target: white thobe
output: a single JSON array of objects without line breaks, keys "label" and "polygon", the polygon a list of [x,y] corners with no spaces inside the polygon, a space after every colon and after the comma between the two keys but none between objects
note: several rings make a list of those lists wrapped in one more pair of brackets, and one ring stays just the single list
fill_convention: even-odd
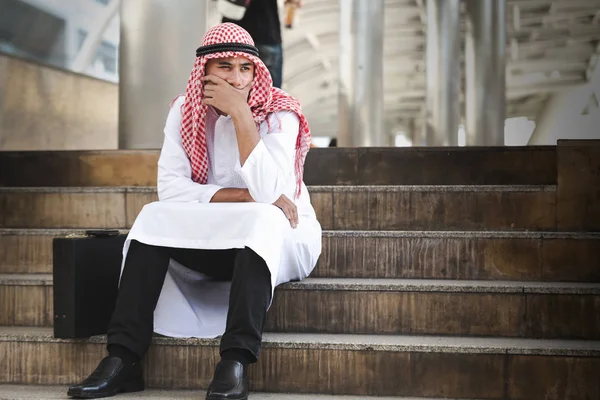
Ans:
[{"label": "white thobe", "polygon": [[[158,191],[159,201],[146,205],[135,220],[125,243],[123,254],[125,260],[131,239],[157,246],[197,249],[225,249],[249,247],[264,259],[270,271],[272,289],[281,283],[303,279],[308,276],[314,267],[321,252],[321,227],[316,218],[306,186],[302,183],[300,196],[294,200],[297,184],[294,168],[296,139],[299,127],[299,118],[295,113],[287,111],[274,113],[260,125],[259,132],[261,139],[242,166],[240,162],[236,134],[232,119],[227,116],[219,116],[211,106],[207,118],[207,142],[209,161],[207,185],[193,182],[190,162],[182,146],[180,133],[182,96],[173,105],[166,121],[164,142],[158,164]],[[230,282],[212,281],[202,274],[186,268],[171,260],[155,313],[154,332],[175,337],[214,337],[224,333],[228,306]],[[211,199],[220,188],[247,188],[256,203],[210,203]],[[283,194],[296,203],[299,219],[298,227],[293,229],[282,211],[272,204]]]}]

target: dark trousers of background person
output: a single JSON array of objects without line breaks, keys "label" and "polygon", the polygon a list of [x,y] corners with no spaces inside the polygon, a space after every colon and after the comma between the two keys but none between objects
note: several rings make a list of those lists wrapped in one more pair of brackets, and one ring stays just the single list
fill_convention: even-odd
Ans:
[{"label": "dark trousers of background person", "polygon": [[255,362],[260,350],[262,336],[267,310],[271,297],[271,286],[270,273],[264,260],[251,249],[205,250],[171,248],[148,245],[133,240],[127,254],[114,313],[108,328],[107,340],[109,352],[112,344],[125,347],[141,359],[149,348],[153,336],[154,313],[164,282],[171,257],[186,267],[204,274],[215,280],[232,281],[227,319],[226,331],[222,337],[220,346],[221,354],[228,350],[249,352],[249,362]]},{"label": "dark trousers of background person", "polygon": [[268,69],[271,75],[273,82],[273,87],[281,88],[283,76],[282,77],[283,69],[283,49],[281,44],[277,44],[269,45],[261,44],[256,46],[259,51],[259,56]]}]

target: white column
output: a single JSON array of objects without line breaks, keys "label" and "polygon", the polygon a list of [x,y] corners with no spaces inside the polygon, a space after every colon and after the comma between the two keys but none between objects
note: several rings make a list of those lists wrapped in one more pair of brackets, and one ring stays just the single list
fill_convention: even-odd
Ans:
[{"label": "white column", "polygon": [[119,149],[144,149],[161,148],[163,140],[163,130],[170,103],[177,95],[185,93],[186,85],[195,60],[195,53],[207,28],[207,1],[193,0],[121,0],[120,76],[119,95]]},{"label": "white column", "polygon": [[427,48],[426,53],[427,67],[426,120],[426,142],[428,146],[454,146],[458,145],[457,134],[460,117],[460,24],[460,0],[427,0]]},{"label": "white column", "polygon": [[465,51],[466,85],[466,144],[480,146],[501,146],[505,145],[504,134],[506,93],[505,74],[506,11],[506,0],[466,0],[467,23]]},{"label": "white column", "polygon": [[339,99],[339,112],[338,145],[342,147],[357,146],[384,146],[390,142],[384,133],[383,112],[383,52],[384,0],[342,0],[340,4]]}]

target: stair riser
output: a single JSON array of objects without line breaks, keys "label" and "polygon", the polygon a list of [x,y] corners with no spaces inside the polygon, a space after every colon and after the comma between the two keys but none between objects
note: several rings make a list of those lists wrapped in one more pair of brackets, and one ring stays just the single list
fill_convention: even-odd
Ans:
[{"label": "stair riser", "polygon": [[[258,364],[249,370],[252,389],[257,391],[309,393],[460,398],[503,399],[596,398],[600,395],[595,374],[600,367],[600,358],[588,358],[552,356],[520,356],[516,355],[373,351],[334,349],[274,348],[266,346],[263,350]],[[104,344],[19,342],[0,342],[0,354],[8,355],[0,360],[0,382],[26,384],[71,384],[82,379],[93,370],[105,353]],[[154,345],[145,361],[148,387],[176,389],[181,388],[207,388],[218,356],[218,346],[174,346]],[[567,397],[549,397],[557,393],[567,393]]]},{"label": "stair riser", "polygon": [[77,151],[57,152],[46,151],[42,152],[0,152],[0,185],[5,186],[39,187],[44,186],[149,186],[156,185],[159,151]]},{"label": "stair riser", "polygon": [[46,285],[30,285],[26,286],[10,285],[0,285],[0,325],[9,326],[51,326],[54,320],[53,313],[53,290],[52,286]]},{"label": "stair riser", "polygon": [[[554,191],[513,192],[396,191],[366,191],[362,190],[338,192],[316,190],[310,195],[323,229],[348,230],[556,230],[556,195]],[[156,193],[130,193],[123,190],[111,192],[84,193],[0,192],[0,210],[5,210],[0,216],[0,228],[129,228],[144,204],[157,200]]]},{"label": "stair riser", "polygon": [[[544,281],[577,281],[600,282],[600,238],[561,239],[519,238],[401,237],[376,237],[358,236],[348,237],[324,235],[323,240],[323,250],[317,266],[311,277],[399,278],[467,279],[533,280]],[[0,235],[0,273],[52,273],[52,236],[48,235]]]},{"label": "stair riser", "polygon": [[384,334],[420,334],[467,336],[493,336],[539,338],[583,339],[600,340],[600,296],[575,294],[569,295],[547,294],[453,293],[407,292],[282,290],[276,296],[266,326],[267,331],[319,333]]},{"label": "stair riser", "polygon": [[[0,193],[0,210],[4,211],[0,216],[0,227],[11,228],[125,228],[130,226],[133,218],[127,218],[131,205],[136,202],[126,192],[116,192],[90,193],[62,193],[58,192],[52,193]],[[135,216],[139,211],[142,205],[136,207]]]},{"label": "stair riser", "polygon": [[[556,184],[556,147],[529,146],[518,148],[501,147],[482,149],[469,148],[439,149],[428,148],[412,149],[369,148],[347,149],[341,148],[311,149],[305,163],[304,180],[308,185],[369,184],[423,185],[502,184]],[[0,152],[0,186],[150,186],[156,184],[158,151],[120,151],[20,152]]]},{"label": "stair riser", "polygon": [[313,277],[408,278],[498,280],[569,281],[599,282],[600,276],[600,239],[594,238],[575,239],[571,238],[493,238],[473,235],[473,237],[357,237],[325,236],[323,240],[323,250]]},{"label": "stair riser", "polygon": [[321,192],[312,192],[311,198],[319,219],[324,229],[343,230],[523,230],[556,230],[556,194],[552,191],[520,192],[475,192],[403,191],[334,191],[333,193]]},{"label": "stair riser", "polygon": [[[280,332],[372,334],[412,334],[498,336],[517,337],[578,339],[600,339],[600,296],[588,295],[472,293],[396,292],[325,290],[293,290],[279,288],[276,293],[265,330]],[[0,325],[41,326],[51,326],[53,320],[52,307],[52,287],[39,285],[14,286],[0,285]]]}]

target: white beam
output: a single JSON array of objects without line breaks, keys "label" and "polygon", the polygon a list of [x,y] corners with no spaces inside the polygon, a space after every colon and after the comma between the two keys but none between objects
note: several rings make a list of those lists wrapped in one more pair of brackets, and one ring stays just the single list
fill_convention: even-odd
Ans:
[{"label": "white beam", "polygon": [[520,50],[518,41],[514,38],[510,39],[510,45],[509,49],[510,55],[510,60],[515,61],[519,59],[519,50]]},{"label": "white beam", "polygon": [[585,84],[582,82],[574,82],[572,83],[557,83],[542,85],[537,85],[518,87],[510,88],[510,90],[507,89],[507,99],[513,99],[530,95],[535,95],[541,93],[550,93],[562,91],[571,89],[583,86]]},{"label": "white beam", "polygon": [[72,71],[80,73],[85,71],[94,59],[98,48],[102,40],[102,37],[109,23],[119,10],[121,2],[121,0],[113,0],[108,5],[95,20],[95,24],[90,28],[81,48],[72,62],[71,67]]},{"label": "white beam", "polygon": [[527,53],[533,53],[537,54],[546,50],[554,48],[566,47],[570,45],[584,45],[589,42],[600,40],[600,30],[598,33],[586,35],[565,37],[553,39],[549,39],[530,41],[518,41],[520,54]]},{"label": "white beam", "polygon": [[587,62],[580,61],[576,60],[572,61],[568,59],[560,59],[547,58],[543,59],[510,61],[507,65],[507,73],[513,74],[519,71],[526,73],[527,72],[541,71],[568,70],[585,70],[587,66]]},{"label": "white beam", "polygon": [[535,9],[547,6],[549,7],[553,1],[557,1],[555,0],[507,0],[507,4],[510,5],[518,5],[520,8],[525,9]]},{"label": "white beam", "polygon": [[570,22],[582,17],[592,16],[596,13],[597,9],[595,8],[566,12],[557,13],[553,14],[541,14],[539,13],[523,15],[522,13],[519,20],[521,26],[537,25],[538,24],[548,25],[557,23],[565,21]]},{"label": "white beam", "polygon": [[575,45],[552,48],[545,49],[544,55],[549,57],[556,58],[567,58],[573,60],[588,60],[590,56],[594,51],[594,46],[590,43],[579,43]]},{"label": "white beam", "polygon": [[321,45],[320,41],[316,35],[311,32],[306,32],[306,38],[313,48],[325,70],[331,70],[331,62],[325,57],[321,51]]},{"label": "white beam", "polygon": [[293,63],[295,62],[287,63],[286,61],[284,72],[284,80],[286,83],[286,87],[293,85],[295,80],[297,76],[302,75],[308,68],[312,71],[319,71],[319,75],[326,74],[331,75],[333,71],[330,64],[326,66],[325,61],[318,55],[316,54],[308,59],[303,59],[303,63]]},{"label": "white beam", "polygon": [[590,59],[588,67],[586,71],[586,80],[591,81],[594,76],[594,72],[599,69],[600,69],[600,43],[598,43],[595,53],[590,57]]},{"label": "white beam", "polygon": [[519,31],[521,27],[521,10],[519,6],[515,4],[512,8],[512,26],[515,31]]},{"label": "white beam", "polygon": [[551,12],[557,13],[564,12],[568,12],[573,10],[584,9],[596,9],[600,8],[600,1],[596,0],[571,0],[567,1],[557,1],[553,2],[551,8]]},{"label": "white beam", "polygon": [[507,84],[510,88],[523,86],[526,85],[544,85],[558,83],[585,82],[585,76],[583,71],[579,72],[547,73],[538,72],[540,73],[532,73],[520,75],[512,75],[508,77]]}]

